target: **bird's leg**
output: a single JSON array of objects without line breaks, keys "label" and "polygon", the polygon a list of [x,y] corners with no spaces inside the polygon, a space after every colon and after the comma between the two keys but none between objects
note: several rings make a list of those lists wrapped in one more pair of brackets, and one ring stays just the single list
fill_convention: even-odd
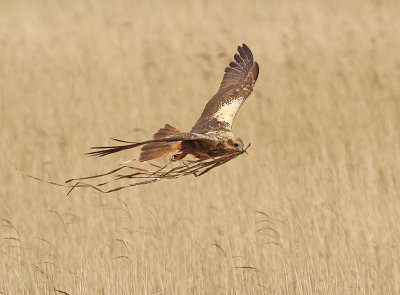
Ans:
[{"label": "bird's leg", "polygon": [[180,153],[174,154],[170,159],[171,162],[173,162],[183,159],[187,154],[188,153],[182,152]]}]

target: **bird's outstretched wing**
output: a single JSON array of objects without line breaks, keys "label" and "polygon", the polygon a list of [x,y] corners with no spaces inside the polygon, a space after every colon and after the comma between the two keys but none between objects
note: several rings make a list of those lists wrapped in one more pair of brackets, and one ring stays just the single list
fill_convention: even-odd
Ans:
[{"label": "bird's outstretched wing", "polygon": [[251,93],[259,73],[259,66],[253,59],[252,51],[244,44],[242,46],[238,46],[238,52],[234,56],[234,61],[230,62],[229,66],[225,68],[225,73],[218,91],[207,104],[201,116],[192,129],[193,132],[204,133],[213,130],[231,130],[234,118],[241,105]]}]

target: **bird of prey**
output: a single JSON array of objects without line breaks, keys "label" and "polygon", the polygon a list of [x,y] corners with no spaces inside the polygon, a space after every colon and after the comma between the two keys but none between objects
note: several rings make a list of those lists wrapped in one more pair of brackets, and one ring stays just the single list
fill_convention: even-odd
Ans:
[{"label": "bird of prey", "polygon": [[246,151],[243,142],[239,136],[235,135],[232,129],[232,125],[237,112],[246,99],[251,93],[259,73],[259,65],[253,60],[253,55],[249,47],[244,44],[236,49],[239,51],[234,56],[234,61],[230,62],[228,67],[225,68],[225,73],[223,79],[217,92],[206,105],[200,117],[194,125],[190,132],[183,132],[167,124],[153,135],[153,139],[140,142],[131,142],[114,139],[125,144],[121,145],[104,147],[91,147],[96,151],[89,152],[88,155],[100,157],[136,147],[142,146],[139,161],[149,161],[166,155],[173,154],[170,161],[177,161],[182,159],[189,154],[201,161],[203,160],[212,159],[241,154]]},{"label": "bird of prey", "polygon": [[[111,193],[129,187],[157,182],[161,180],[177,178],[187,175],[200,176],[246,152],[249,145],[245,148],[243,142],[232,130],[232,125],[237,112],[246,99],[252,92],[259,73],[259,66],[253,59],[252,51],[243,43],[239,48],[233,59],[225,69],[223,79],[217,92],[206,105],[201,115],[190,132],[182,132],[168,124],[153,135],[153,139],[141,142],[132,142],[115,139],[120,145],[104,147],[91,147],[96,150],[86,154],[91,156],[100,157],[137,147],[142,146],[139,161],[147,162],[160,157],[172,154],[170,161],[167,165],[161,167],[149,162],[150,166],[158,168],[152,171],[126,164],[132,161],[124,162],[117,168],[105,173],[91,176],[69,179],[62,184],[35,177],[25,173],[28,177],[54,185],[70,188],[68,194],[77,187],[89,187],[103,193]],[[104,190],[105,185],[126,180],[130,183]],[[110,180],[95,184],[83,182],[111,176],[115,176]],[[178,163],[174,168],[168,168],[171,163]],[[188,155],[192,155],[194,159],[183,159]]]}]

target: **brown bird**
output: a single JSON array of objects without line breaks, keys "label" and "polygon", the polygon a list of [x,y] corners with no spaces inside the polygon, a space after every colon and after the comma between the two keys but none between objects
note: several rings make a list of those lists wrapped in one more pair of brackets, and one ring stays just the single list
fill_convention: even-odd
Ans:
[{"label": "brown bird", "polygon": [[139,161],[148,161],[174,153],[170,161],[175,161],[183,159],[189,153],[200,160],[229,155],[240,154],[246,152],[242,139],[232,132],[232,125],[237,112],[245,100],[251,93],[259,73],[259,66],[253,59],[252,51],[244,44],[238,47],[238,52],[234,56],[234,61],[230,62],[228,67],[225,68],[225,73],[218,91],[206,105],[200,117],[195,124],[190,132],[183,132],[167,124],[153,135],[153,139],[141,142],[131,142],[115,139],[113,139],[124,144],[123,145],[104,147],[91,147],[97,150],[89,153],[87,155],[100,157],[140,146],[142,146]]}]

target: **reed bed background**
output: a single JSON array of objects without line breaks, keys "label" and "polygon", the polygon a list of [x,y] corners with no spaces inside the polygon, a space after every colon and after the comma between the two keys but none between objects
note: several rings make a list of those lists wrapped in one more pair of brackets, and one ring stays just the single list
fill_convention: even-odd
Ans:
[{"label": "reed bed background", "polygon": [[[398,1],[240,1],[0,1],[0,294],[400,294],[400,22]],[[244,42],[251,48],[260,66],[260,75],[253,93],[239,112],[234,127],[235,132],[252,145],[248,153],[198,178],[188,177],[129,189],[106,195],[90,190],[76,190],[66,198],[67,190],[32,180],[15,170],[19,168],[31,174],[55,181],[104,172],[137,155],[129,152],[97,160],[83,156],[90,146],[108,144],[110,137],[144,141],[165,123],[188,131],[220,84],[224,68],[232,58],[237,46]]]}]

